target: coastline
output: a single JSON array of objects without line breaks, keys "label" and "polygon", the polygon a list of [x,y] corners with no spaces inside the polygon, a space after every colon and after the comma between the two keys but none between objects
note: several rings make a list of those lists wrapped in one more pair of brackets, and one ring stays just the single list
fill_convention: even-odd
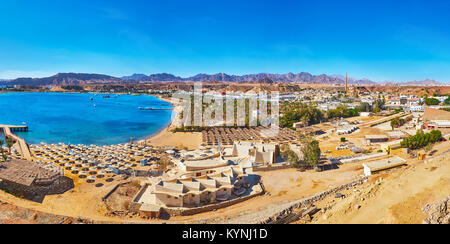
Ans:
[{"label": "coastline", "polygon": [[156,96],[157,98],[167,102],[171,103],[173,107],[172,110],[172,117],[170,121],[167,126],[163,128],[158,132],[154,134],[143,140],[137,142],[141,144],[143,143],[149,145],[160,147],[176,147],[180,149],[185,149],[192,150],[196,149],[201,146],[202,141],[201,138],[201,133],[183,132],[177,132],[177,133],[170,131],[173,127],[180,109],[178,103],[169,98],[161,96]]},{"label": "coastline", "polygon": [[[172,114],[170,119],[166,125],[150,135],[144,136],[144,139],[140,139],[135,142],[138,143],[146,143],[151,145],[158,146],[160,143],[151,143],[150,140],[152,141],[154,140],[159,141],[158,138],[165,138],[169,135],[170,138],[174,137],[170,131],[177,114],[176,110],[177,106],[177,103],[168,97],[164,97],[160,95],[150,94],[140,94],[138,95],[152,96],[156,98],[164,101],[171,104],[172,106],[171,110]],[[78,94],[94,94],[94,92],[59,92],[61,91],[37,92],[29,91],[25,92],[19,91],[20,92],[14,91],[2,91],[0,94],[17,93],[55,93]],[[177,142],[181,138],[176,138],[178,139],[171,140],[171,145],[165,145],[168,146],[177,146]],[[130,95],[134,94],[118,93],[95,93],[98,94],[109,94]],[[40,143],[28,143],[31,145],[37,145]],[[120,142],[116,145],[121,144]]]}]

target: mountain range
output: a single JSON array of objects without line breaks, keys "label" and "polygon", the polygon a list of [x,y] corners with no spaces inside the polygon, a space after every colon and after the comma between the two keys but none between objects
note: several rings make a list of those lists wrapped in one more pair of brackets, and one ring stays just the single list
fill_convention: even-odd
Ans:
[{"label": "mountain range", "polygon": [[[323,74],[319,75],[315,75],[305,72],[300,73],[274,74],[267,73],[251,74],[239,76],[237,75],[229,75],[224,73],[212,74],[200,74],[190,77],[184,78],[166,73],[153,74],[149,75],[141,74],[134,74],[130,76],[116,77],[100,74],[74,73],[59,73],[53,76],[41,78],[19,78],[11,80],[0,80],[0,84],[13,85],[34,85],[38,86],[47,85],[72,85],[95,84],[118,83],[137,82],[141,83],[150,82],[209,82],[213,81],[220,82],[250,82],[273,83],[300,83],[323,84],[345,84],[345,77],[341,75],[329,75]],[[405,82],[375,82],[368,79],[360,79],[348,78],[348,84],[367,85],[397,85],[420,86],[437,86],[445,84],[432,80],[417,81]]]}]

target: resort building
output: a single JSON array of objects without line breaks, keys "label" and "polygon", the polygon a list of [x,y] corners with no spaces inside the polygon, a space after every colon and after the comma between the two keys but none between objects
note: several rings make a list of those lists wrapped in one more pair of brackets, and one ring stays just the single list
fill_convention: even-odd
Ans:
[{"label": "resort building", "polygon": [[425,106],[421,106],[417,105],[418,106],[409,106],[409,111],[412,112],[424,112],[425,110]]},{"label": "resort building", "polygon": [[198,171],[188,172],[178,177],[170,179],[162,179],[153,184],[145,186],[135,198],[133,202],[139,206],[139,212],[148,215],[157,216],[161,209],[171,212],[196,210],[201,211],[202,207],[207,206],[212,208],[216,207],[220,207],[220,203],[235,200],[245,196],[251,196],[262,191],[262,187],[253,187],[259,185],[258,181],[253,178],[253,173],[252,168],[247,168],[240,166],[228,166],[219,168],[205,170],[198,176]]},{"label": "resort building", "polygon": [[431,129],[450,129],[450,112],[445,111],[428,107],[425,110],[423,118],[424,124],[426,128]]},{"label": "resort building", "polygon": [[240,158],[248,158],[251,163],[255,166],[261,165],[266,166],[275,164],[278,160],[280,155],[280,147],[278,143],[251,142],[249,141],[238,141],[234,143],[232,148],[228,148],[224,150],[225,155],[231,155],[231,157]]},{"label": "resort building", "polygon": [[356,131],[357,129],[358,131],[358,127],[356,126],[341,126],[336,129],[336,133],[339,135],[350,134]]},{"label": "resort building", "polygon": [[368,117],[372,115],[372,113],[370,112],[360,112],[360,116],[363,117]]}]

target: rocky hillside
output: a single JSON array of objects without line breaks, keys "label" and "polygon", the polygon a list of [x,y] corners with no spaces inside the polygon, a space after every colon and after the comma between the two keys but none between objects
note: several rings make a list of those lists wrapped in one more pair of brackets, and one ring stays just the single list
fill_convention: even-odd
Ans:
[{"label": "rocky hillside", "polygon": [[95,83],[109,83],[118,82],[122,79],[106,75],[98,74],[72,73],[59,73],[53,76],[42,78],[20,78],[13,80],[3,82],[3,84],[10,85],[33,85],[37,86],[50,85],[79,85]]},{"label": "rocky hillside", "polygon": [[[250,83],[261,83],[294,84],[337,84],[341,85],[345,83],[345,76],[341,75],[328,75],[324,74],[318,75],[314,75],[306,72],[296,73],[279,74],[263,73],[243,75],[242,76],[234,75],[229,75],[224,73],[210,74],[198,74],[194,76],[185,78],[166,73],[153,74],[149,75],[141,74],[134,74],[130,76],[125,76],[120,78],[107,75],[99,74],[71,73],[60,73],[51,77],[39,78],[20,78],[12,80],[0,80],[0,85],[34,85],[38,86],[47,85],[72,85],[95,84],[121,83],[136,82],[142,83],[161,82],[217,82]],[[404,82],[391,82],[387,81],[383,83],[378,83],[365,78],[361,79],[349,78],[348,83],[352,85],[370,85],[399,86],[441,86],[446,84],[431,80]]]},{"label": "rocky hillside", "polygon": [[332,197],[316,204],[321,210],[319,213],[314,216],[312,223],[332,223],[373,224],[381,223],[404,224],[439,223],[448,223],[448,216],[449,212],[445,209],[448,205],[448,198],[450,195],[450,166],[447,159],[450,154],[450,150],[445,152],[423,162],[408,165],[407,167],[371,177],[368,183],[357,189],[345,192],[341,192],[346,197],[343,199],[337,199]]},{"label": "rocky hillside", "polygon": [[[148,76],[136,74],[132,76],[122,77],[127,80],[144,81],[183,81],[206,82],[216,81],[219,82],[241,82],[239,83],[265,81],[269,80],[276,83],[306,83],[329,84],[342,84],[345,82],[345,78],[338,76],[329,76],[324,74],[320,75],[313,75],[309,73],[304,72],[296,74],[292,73],[284,74],[276,74],[264,73],[244,75],[240,76],[221,73],[209,75],[210,74],[198,74],[194,76],[185,78],[180,77],[169,74],[156,74]],[[350,79],[350,84],[376,84],[370,80],[364,79],[362,80]]]}]

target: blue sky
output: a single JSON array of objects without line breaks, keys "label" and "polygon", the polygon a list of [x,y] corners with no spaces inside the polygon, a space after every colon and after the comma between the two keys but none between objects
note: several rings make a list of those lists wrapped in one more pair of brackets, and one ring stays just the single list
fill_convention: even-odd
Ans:
[{"label": "blue sky", "polygon": [[315,74],[346,74],[358,78],[367,78],[378,81],[392,80],[397,81],[422,80],[428,78],[450,83],[450,5],[449,1],[367,1],[297,1],[217,0],[113,1],[93,0],[89,1],[55,0],[0,0],[0,78],[41,77],[61,72],[78,72],[101,73],[119,76],[135,73],[171,73],[185,77],[201,73],[215,73],[222,72],[238,75],[263,72],[273,73],[308,72]]}]

